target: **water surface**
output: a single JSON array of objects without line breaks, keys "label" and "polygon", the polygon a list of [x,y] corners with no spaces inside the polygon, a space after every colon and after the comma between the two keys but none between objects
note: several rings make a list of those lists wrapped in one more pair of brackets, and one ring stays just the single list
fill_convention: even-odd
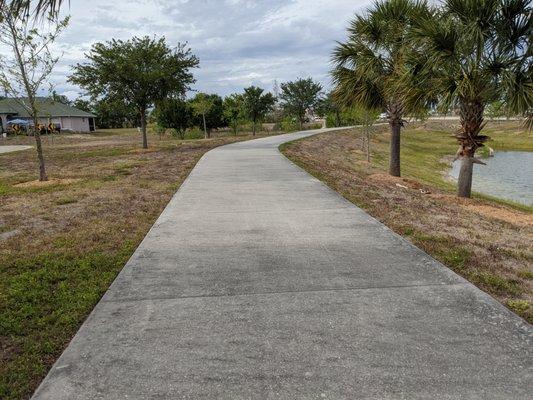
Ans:
[{"label": "water surface", "polygon": [[[486,166],[474,164],[473,190],[478,192],[528,205],[533,205],[533,152],[519,151],[496,151],[495,156],[484,160],[487,164]],[[460,161],[456,161],[453,165],[450,175],[457,181],[460,168]]]}]

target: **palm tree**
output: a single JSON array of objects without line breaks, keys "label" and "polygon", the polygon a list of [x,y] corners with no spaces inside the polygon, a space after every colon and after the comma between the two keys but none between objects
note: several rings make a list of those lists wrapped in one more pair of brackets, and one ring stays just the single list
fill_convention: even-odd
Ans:
[{"label": "palm tree", "polygon": [[[443,5],[433,17],[419,20],[417,28],[413,29],[414,38],[418,40],[418,65],[425,65],[416,75],[416,79],[426,90],[422,93],[419,85],[411,85],[407,93],[408,101],[415,103],[427,97],[439,98],[443,109],[459,109],[461,128],[454,134],[460,145],[456,158],[462,160],[458,184],[458,196],[471,197],[473,164],[482,162],[475,158],[475,152],[490,138],[481,134],[484,126],[483,114],[488,104],[498,100],[503,101],[509,113],[524,114],[531,125],[533,105],[533,50],[531,43],[533,23],[530,0],[445,0]],[[415,74],[410,74],[409,82]]]},{"label": "palm tree", "polygon": [[404,123],[403,116],[409,110],[406,106],[403,92],[397,88],[397,80],[401,77],[406,66],[407,55],[411,50],[411,45],[408,39],[412,22],[419,18],[427,18],[429,11],[425,1],[409,0],[379,0],[363,15],[358,15],[350,23],[348,40],[344,43],[339,43],[333,53],[332,59],[335,65],[332,74],[335,85],[334,94],[338,102],[347,107],[360,106],[365,108],[386,110],[391,130],[391,141],[389,174],[395,176],[400,176],[400,133]]},{"label": "palm tree", "polygon": [[36,16],[46,15],[48,13],[54,14],[58,12],[64,0],[40,0],[36,1],[24,0],[0,0],[0,6],[7,4],[11,6],[14,11],[19,12],[32,13]]}]

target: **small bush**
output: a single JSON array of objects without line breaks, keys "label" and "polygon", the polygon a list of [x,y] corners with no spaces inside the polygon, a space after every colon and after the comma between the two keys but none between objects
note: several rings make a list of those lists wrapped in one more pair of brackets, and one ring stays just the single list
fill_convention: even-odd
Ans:
[{"label": "small bush", "polygon": [[522,313],[526,312],[529,308],[529,302],[526,300],[508,300],[507,303],[508,307],[512,309],[514,311],[518,313]]},{"label": "small bush", "polygon": [[204,131],[198,128],[192,128],[186,132],[184,138],[188,140],[204,139]]},{"label": "small bush", "polygon": [[495,292],[502,294],[507,294],[516,296],[521,293],[521,289],[515,281],[503,278],[487,272],[475,272],[470,276],[473,282],[488,286]]},{"label": "small bush", "polygon": [[288,132],[292,132],[300,130],[298,121],[295,118],[291,117],[284,117],[280,124],[282,132],[283,131]]}]

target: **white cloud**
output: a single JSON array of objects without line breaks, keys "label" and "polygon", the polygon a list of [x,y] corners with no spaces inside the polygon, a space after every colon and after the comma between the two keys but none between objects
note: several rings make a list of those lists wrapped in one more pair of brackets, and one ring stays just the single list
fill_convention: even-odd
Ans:
[{"label": "white cloud", "polygon": [[113,0],[95,0],[89,1],[71,0],[70,5],[66,2],[62,13],[71,15],[70,25],[58,40],[55,50],[64,54],[52,77],[57,91],[74,98],[81,90],[65,82],[72,64],[83,61],[84,55],[93,43],[113,38],[128,39],[135,35],[165,36],[170,46],[180,42],[188,42],[196,55],[200,57],[201,68],[195,72],[196,80],[195,89],[225,95],[232,92],[241,91],[243,87],[254,84],[270,89],[274,80],[283,81],[310,76],[328,85],[329,58],[336,41],[344,39],[347,22],[370,1],[366,0],[177,0]]}]

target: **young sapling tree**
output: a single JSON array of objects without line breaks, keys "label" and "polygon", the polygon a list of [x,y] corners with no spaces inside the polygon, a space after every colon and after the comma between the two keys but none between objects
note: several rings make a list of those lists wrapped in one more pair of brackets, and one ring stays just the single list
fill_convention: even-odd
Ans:
[{"label": "young sapling tree", "polygon": [[39,166],[39,180],[44,181],[48,180],[39,129],[39,104],[37,94],[47,82],[59,58],[52,53],[51,46],[59,34],[68,25],[68,17],[60,20],[52,13],[45,21],[30,20],[29,14],[25,14],[24,9],[15,9],[4,2],[0,2],[0,42],[10,51],[0,57],[0,89],[20,105],[31,118],[33,124],[30,128],[35,140]]}]

